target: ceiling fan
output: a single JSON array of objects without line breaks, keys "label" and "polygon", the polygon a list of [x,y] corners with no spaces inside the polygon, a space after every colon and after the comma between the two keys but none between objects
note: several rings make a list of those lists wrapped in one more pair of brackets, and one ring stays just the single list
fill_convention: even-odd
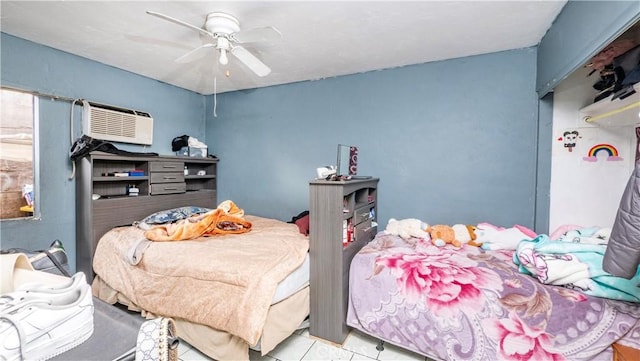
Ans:
[{"label": "ceiling fan", "polygon": [[263,77],[270,73],[271,69],[259,59],[245,48],[238,44],[260,42],[268,42],[280,39],[281,33],[275,28],[269,26],[244,30],[240,31],[240,23],[234,16],[221,12],[213,12],[208,14],[204,25],[202,28],[163,14],[151,11],[145,11],[149,14],[199,32],[205,40],[204,44],[190,51],[175,60],[178,62],[189,62],[195,59],[203,49],[214,48],[220,53],[218,60],[220,64],[225,65],[229,63],[228,54],[230,53],[257,75]]}]

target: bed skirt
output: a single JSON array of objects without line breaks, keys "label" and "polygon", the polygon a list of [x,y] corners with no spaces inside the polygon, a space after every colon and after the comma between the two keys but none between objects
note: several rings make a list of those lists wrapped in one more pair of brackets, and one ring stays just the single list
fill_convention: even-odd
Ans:
[{"label": "bed skirt", "polygon": [[[208,356],[216,360],[249,360],[249,347],[254,345],[249,345],[241,338],[220,330],[174,317],[176,323],[178,337]],[[309,314],[309,286],[306,287],[270,307],[267,316],[260,341],[260,349],[263,356],[272,350],[281,342],[295,332]],[[140,312],[143,317],[154,318],[159,316],[143,310],[105,283],[100,277],[96,276],[92,285],[95,296],[110,304],[119,303],[127,306],[129,310]]]}]

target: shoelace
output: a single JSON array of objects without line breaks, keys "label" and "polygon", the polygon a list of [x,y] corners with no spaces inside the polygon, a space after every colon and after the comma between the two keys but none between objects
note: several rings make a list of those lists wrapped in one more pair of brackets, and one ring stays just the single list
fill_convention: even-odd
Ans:
[{"label": "shoelace", "polygon": [[0,304],[1,309],[0,310],[0,316],[4,316],[9,314],[13,314],[16,311],[24,307],[27,307],[31,305],[40,304],[45,304],[50,305],[52,304],[51,300],[43,299],[26,299],[22,297],[18,299],[14,299],[11,296],[5,295],[1,297],[11,298],[12,300],[4,304]]},{"label": "shoelace", "polygon": [[[55,293],[56,288],[52,287],[48,285],[32,285],[30,289],[19,291],[17,291],[3,295],[0,295],[0,312],[4,313],[8,308],[18,305],[24,301],[27,295],[31,294],[46,293],[51,292]],[[63,286],[65,289],[70,288],[76,280],[72,278],[71,284]],[[19,298],[15,296],[19,294]]]},{"label": "shoelace", "polygon": [[25,336],[23,331],[19,324],[19,321],[15,319],[12,315],[6,314],[7,315],[4,314],[0,315],[0,322],[4,320],[5,320],[12,324],[12,325],[16,330],[18,334],[19,344],[20,360],[24,360],[25,356],[23,352],[24,348],[24,340]]},{"label": "shoelace", "polygon": [[0,313],[10,312],[19,306],[24,302],[26,297],[31,291],[28,290],[24,291],[20,291],[20,297],[15,297],[16,293],[12,294],[11,293],[0,296]]},{"label": "shoelace", "polygon": [[4,313],[5,311],[6,310],[16,305],[23,300],[24,300],[24,297],[16,298],[10,295],[11,294],[7,294],[5,295],[1,295],[0,298],[0,312]]},{"label": "shoelace", "polygon": [[18,334],[20,358],[21,360],[25,360],[24,350],[25,336],[19,320],[16,319],[13,312],[21,308],[36,304],[51,304],[51,302],[46,300],[37,299],[33,300],[27,300],[12,307],[8,310],[3,310],[0,316],[0,321],[5,320],[11,324],[16,330]]}]

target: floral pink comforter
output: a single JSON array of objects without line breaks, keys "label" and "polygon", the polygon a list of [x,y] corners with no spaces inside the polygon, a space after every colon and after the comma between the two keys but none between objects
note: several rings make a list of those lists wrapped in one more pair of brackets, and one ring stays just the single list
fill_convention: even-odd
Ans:
[{"label": "floral pink comforter", "polygon": [[350,294],[347,321],[348,325],[380,339],[435,359],[448,360],[612,360],[611,344],[615,342],[640,349],[640,305],[590,296],[571,289],[541,284],[535,278],[519,273],[513,261],[513,251],[486,251],[465,245],[460,250],[449,246],[440,248],[414,238],[411,242],[382,232],[353,258],[350,271]]}]

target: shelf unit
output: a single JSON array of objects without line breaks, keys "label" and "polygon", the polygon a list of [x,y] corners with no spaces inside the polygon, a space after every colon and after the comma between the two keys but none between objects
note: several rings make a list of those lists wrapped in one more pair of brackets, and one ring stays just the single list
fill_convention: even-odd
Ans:
[{"label": "shelf unit", "polygon": [[[90,282],[93,278],[91,259],[99,238],[115,225],[131,225],[131,219],[142,219],[151,214],[160,210],[186,206],[195,206],[215,208],[217,204],[217,158],[202,158],[171,156],[129,156],[117,155],[101,152],[92,152],[91,154],[77,161],[76,198],[76,219],[77,269],[85,273]],[[128,195],[131,187],[138,188],[137,196]],[[140,175],[127,175],[136,170]]]},{"label": "shelf unit", "polygon": [[377,232],[377,191],[379,179],[373,178],[364,180],[336,181],[315,180],[310,182],[310,291],[311,295],[310,312],[310,334],[338,344],[343,342],[348,333],[346,322],[349,284],[349,268],[352,259],[361,248],[374,238]]},{"label": "shelf unit", "polygon": [[[139,159],[124,159],[115,157],[111,158],[105,158],[98,156],[94,156],[90,159],[94,160],[91,173],[92,183],[92,194],[100,195],[103,198],[113,198],[123,196],[128,196],[127,191],[128,186],[134,186],[138,187],[140,191],[140,195],[149,195],[149,170],[147,161]],[[127,173],[134,170],[140,170],[145,175],[139,176],[117,176],[114,174]]]},{"label": "shelf unit", "polygon": [[635,113],[630,116],[632,117],[625,117],[625,119],[632,119],[633,122],[638,123],[637,111],[640,109],[640,82],[633,85],[635,93],[630,95],[623,99],[618,99],[612,100],[613,95],[594,103],[580,109],[580,113],[583,117],[584,121],[588,123],[592,123],[607,119],[614,119],[616,116],[625,114],[630,111],[635,110]]}]

